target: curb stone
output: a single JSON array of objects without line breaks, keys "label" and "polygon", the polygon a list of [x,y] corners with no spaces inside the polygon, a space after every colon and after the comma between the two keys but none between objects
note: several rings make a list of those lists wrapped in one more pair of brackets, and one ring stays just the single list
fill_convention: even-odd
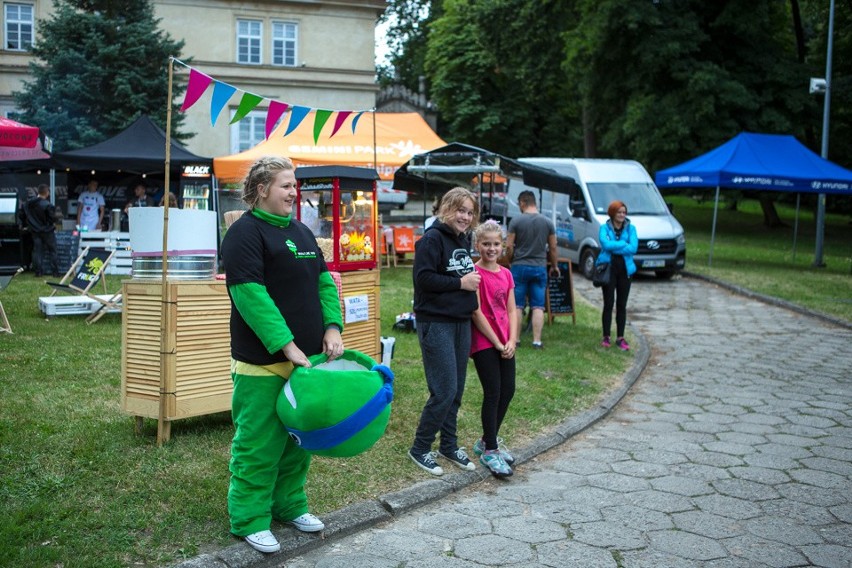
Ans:
[{"label": "curb stone", "polygon": [[[319,536],[300,533],[295,529],[273,530],[281,545],[281,552],[264,555],[241,542],[214,553],[205,554],[177,564],[172,568],[270,568],[281,565],[286,559],[305,554],[334,540],[393,519],[397,515],[417,508],[491,477],[482,467],[472,472],[446,474],[439,478],[429,479],[398,491],[381,495],[374,501],[365,501],[322,515],[327,528]],[[522,464],[559,445],[588,428],[609,414],[640,377],[650,358],[650,347],[645,337],[631,323],[630,327],[636,339],[634,362],[623,377],[620,385],[610,392],[595,406],[577,415],[572,416],[524,446],[512,451],[517,464]]]}]

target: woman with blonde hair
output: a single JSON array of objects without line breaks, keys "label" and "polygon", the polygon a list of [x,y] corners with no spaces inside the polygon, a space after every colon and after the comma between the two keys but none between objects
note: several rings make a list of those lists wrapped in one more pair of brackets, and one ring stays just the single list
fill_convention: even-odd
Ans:
[{"label": "woman with blonde hair", "polygon": [[323,352],[332,360],[344,353],[341,335],[343,325],[337,289],[312,231],[293,216],[296,194],[295,169],[290,159],[264,156],[253,164],[245,180],[242,197],[250,209],[232,224],[222,241],[222,254],[231,306],[231,370],[233,381],[232,412],[235,429],[231,452],[228,504],[231,531],[257,550],[267,553],[279,551],[281,545],[270,529],[272,519],[291,524],[304,533],[324,530],[324,524],[308,511],[305,484],[311,456],[296,445],[282,425],[276,411],[277,398],[295,366],[311,367],[308,357]]},{"label": "woman with blonde hair", "polygon": [[440,431],[439,455],[463,470],[474,470],[475,466],[457,440],[457,416],[465,386],[467,364],[471,343],[471,317],[477,306],[476,292],[481,278],[471,257],[470,231],[478,225],[479,207],[475,194],[464,188],[455,187],[442,197],[437,219],[416,244],[413,271],[415,317],[429,397],[422,411],[415,438],[408,455],[418,466],[434,475],[443,475],[443,470],[437,463],[432,446]]}]

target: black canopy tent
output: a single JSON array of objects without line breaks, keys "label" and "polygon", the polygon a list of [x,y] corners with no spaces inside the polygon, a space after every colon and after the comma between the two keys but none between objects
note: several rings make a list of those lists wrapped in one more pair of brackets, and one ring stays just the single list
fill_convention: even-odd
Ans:
[{"label": "black canopy tent", "polygon": [[[85,148],[53,154],[56,160],[63,168],[71,170],[101,170],[120,171],[135,174],[163,174],[165,165],[166,133],[146,115],[142,115],[132,124],[116,135],[102,142]],[[212,159],[195,155],[171,138],[170,145],[170,168],[176,171],[187,165],[204,165],[212,168]]]},{"label": "black canopy tent", "polygon": [[489,193],[487,211],[494,211],[494,183],[497,176],[522,180],[525,185],[555,192],[568,194],[575,180],[551,169],[524,163],[481,148],[457,142],[453,142],[445,146],[414,156],[397,170],[394,177],[394,189],[402,190],[414,193],[422,193],[424,205],[424,220],[427,215],[425,209],[428,198],[441,195],[453,187],[459,186],[471,188],[477,184],[480,191],[480,202],[485,209],[486,204],[482,203],[483,178],[487,175],[492,189]]}]

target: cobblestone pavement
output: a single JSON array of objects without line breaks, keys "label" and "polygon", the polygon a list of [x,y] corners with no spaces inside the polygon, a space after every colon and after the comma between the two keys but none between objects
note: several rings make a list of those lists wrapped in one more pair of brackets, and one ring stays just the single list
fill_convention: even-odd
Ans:
[{"label": "cobblestone pavement", "polygon": [[[764,303],[693,277],[664,282],[639,277],[634,281],[628,311],[632,326],[641,334],[634,366],[625,376],[625,384],[594,409],[573,418],[515,453],[519,464],[510,480],[495,480],[482,470],[427,478],[410,488],[324,515],[326,538],[278,528],[283,552],[265,556],[242,543],[183,562],[177,568],[474,568],[484,566],[614,568],[730,568],[792,566],[852,567],[852,332],[852,328],[778,306],[777,299]],[[575,292],[599,305],[600,293],[581,277],[574,278]],[[615,410],[606,415],[647,360],[649,342],[652,354],[641,376]],[[605,419],[583,430],[604,414]]]},{"label": "cobblestone pavement", "polygon": [[[566,443],[517,467],[515,476],[506,482],[490,478],[390,521],[327,544],[298,558],[282,559],[278,565],[293,568],[471,568],[480,566],[622,568],[811,566],[846,567],[852,566],[852,412],[850,388],[852,331],[733,294],[702,281],[688,278],[665,282],[639,279],[634,283],[629,308],[630,320],[652,344],[652,357],[639,382],[609,417]],[[577,291],[596,301],[598,293],[577,277]]]}]

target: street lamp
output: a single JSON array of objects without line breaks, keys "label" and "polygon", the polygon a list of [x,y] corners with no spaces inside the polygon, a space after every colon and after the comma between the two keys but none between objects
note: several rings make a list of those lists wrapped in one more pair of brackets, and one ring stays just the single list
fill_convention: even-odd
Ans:
[{"label": "street lamp", "polygon": [[[834,14],[835,1],[830,1],[829,23],[827,41],[826,75],[823,81],[824,85],[820,85],[820,79],[811,79],[811,92],[814,93],[815,81],[817,82],[817,88],[824,87],[825,94],[822,136],[822,147],[821,154],[824,159],[828,159],[828,144],[829,126],[831,83],[832,53],[833,43]],[[823,255],[825,208],[826,194],[820,193],[818,197],[816,221],[815,255],[813,265],[815,267],[824,267]]]}]

